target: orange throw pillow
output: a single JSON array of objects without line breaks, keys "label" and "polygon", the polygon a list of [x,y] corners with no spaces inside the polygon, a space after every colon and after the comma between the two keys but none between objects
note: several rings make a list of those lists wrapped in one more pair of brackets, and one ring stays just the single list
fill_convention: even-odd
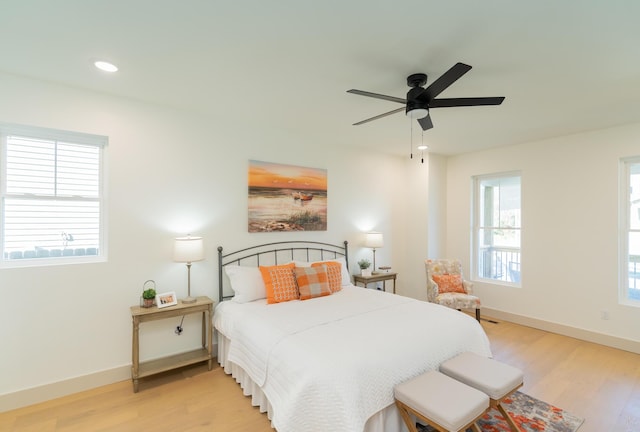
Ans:
[{"label": "orange throw pillow", "polygon": [[313,267],[296,267],[295,271],[298,288],[300,295],[300,300],[305,300],[317,297],[326,296],[331,294],[330,287],[328,281],[328,275],[326,270],[326,266],[315,266]]},{"label": "orange throw pillow", "polygon": [[294,273],[295,263],[290,263],[285,265],[265,266],[260,266],[260,271],[265,285],[268,304],[283,302],[299,299],[299,294]]},{"label": "orange throw pillow", "polygon": [[433,280],[438,286],[438,290],[439,294],[450,292],[451,293],[466,293],[463,286],[462,279],[460,275],[452,274],[443,274],[439,275],[435,274],[431,276]]},{"label": "orange throw pillow", "polygon": [[329,261],[325,262],[314,262],[310,267],[326,266],[326,269],[328,277],[328,281],[331,292],[334,293],[340,291],[342,286],[342,267],[341,263],[334,261]]}]

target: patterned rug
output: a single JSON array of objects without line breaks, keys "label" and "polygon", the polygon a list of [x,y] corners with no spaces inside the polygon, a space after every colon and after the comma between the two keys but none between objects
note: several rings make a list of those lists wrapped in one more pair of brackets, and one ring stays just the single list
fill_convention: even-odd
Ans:
[{"label": "patterned rug", "polygon": [[[522,432],[576,432],[584,420],[568,413],[562,409],[553,406],[520,392],[516,392],[502,404]],[[509,432],[510,428],[498,410],[492,409],[479,420],[478,424],[483,432]],[[419,426],[418,430],[424,432],[431,432],[435,430],[429,426]]]}]

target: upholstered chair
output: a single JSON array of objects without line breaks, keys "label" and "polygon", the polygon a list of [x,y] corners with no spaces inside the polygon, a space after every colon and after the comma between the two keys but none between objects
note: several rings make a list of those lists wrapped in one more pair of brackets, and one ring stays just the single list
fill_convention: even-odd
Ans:
[{"label": "upholstered chair", "polygon": [[473,283],[463,279],[462,268],[460,260],[437,259],[439,260],[425,260],[426,271],[427,275],[427,293],[428,301],[459,310],[466,309],[475,309],[476,319],[480,322],[480,312],[481,304],[480,299],[472,294]]}]

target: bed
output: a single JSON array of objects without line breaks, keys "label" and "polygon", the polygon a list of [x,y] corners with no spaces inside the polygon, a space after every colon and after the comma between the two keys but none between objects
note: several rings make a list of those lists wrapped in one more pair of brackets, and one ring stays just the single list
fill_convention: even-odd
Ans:
[{"label": "bed", "polygon": [[[393,388],[396,384],[438,367],[440,363],[464,351],[471,351],[484,356],[491,356],[488,339],[481,326],[470,316],[445,307],[385,292],[352,286],[348,270],[348,244],[340,245],[316,242],[277,242],[226,253],[219,247],[219,302],[215,309],[214,320],[218,345],[218,361],[226,373],[232,375],[251,399],[252,404],[268,415],[277,432],[343,431],[364,432],[399,432],[407,430],[394,404]],[[304,267],[314,263],[339,262],[342,277],[340,289],[330,294],[306,300],[294,300],[271,304],[252,286],[257,284],[255,268],[292,263],[297,267]]]}]

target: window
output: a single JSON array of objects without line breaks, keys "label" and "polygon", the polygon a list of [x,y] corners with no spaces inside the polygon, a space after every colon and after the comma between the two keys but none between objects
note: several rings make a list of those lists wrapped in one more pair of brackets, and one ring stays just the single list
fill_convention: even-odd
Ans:
[{"label": "window", "polygon": [[472,271],[475,278],[480,279],[487,279],[520,287],[521,263],[521,180],[519,172],[499,175],[474,177],[474,213],[472,261]]},{"label": "window", "polygon": [[73,263],[104,260],[104,230],[103,153],[107,141],[106,137],[29,127],[0,124],[0,144],[2,148],[0,217],[1,221],[0,241],[2,249],[1,262],[4,267],[26,265]]},{"label": "window", "polygon": [[620,287],[620,299],[621,303],[640,305],[640,158],[622,159],[621,170],[622,199],[620,200],[621,228],[620,242],[621,246]]}]

